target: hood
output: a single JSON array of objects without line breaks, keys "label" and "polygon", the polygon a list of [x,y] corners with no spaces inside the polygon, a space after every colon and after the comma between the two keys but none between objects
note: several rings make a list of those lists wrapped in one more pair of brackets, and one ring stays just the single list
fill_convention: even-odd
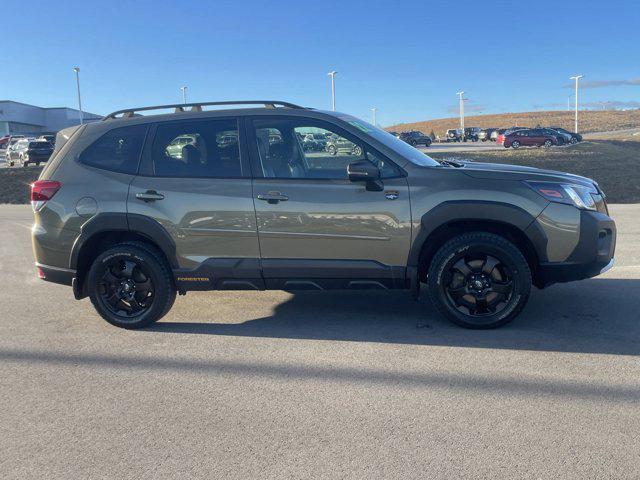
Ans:
[{"label": "hood", "polygon": [[476,162],[463,162],[465,166],[459,169],[469,176],[476,178],[515,180],[523,180],[552,181],[568,183],[575,183],[587,185],[598,185],[595,181],[589,178],[563,172],[532,167],[504,164]]}]

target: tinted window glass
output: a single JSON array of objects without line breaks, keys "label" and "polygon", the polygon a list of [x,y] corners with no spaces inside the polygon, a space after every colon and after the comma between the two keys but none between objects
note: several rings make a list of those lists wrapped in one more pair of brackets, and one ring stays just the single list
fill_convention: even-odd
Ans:
[{"label": "tinted window glass", "polygon": [[413,163],[420,166],[440,166],[440,164],[424,153],[391,134],[377,127],[354,117],[341,115],[339,118],[347,122],[379,141]]},{"label": "tinted window glass", "polygon": [[122,173],[133,174],[137,172],[140,155],[146,132],[146,125],[136,125],[136,126],[117,128],[110,131],[101,137],[80,154],[80,162],[84,164],[103,169]]},{"label": "tinted window glass", "polygon": [[157,128],[151,152],[155,176],[173,177],[218,178],[241,177],[242,173],[238,140],[238,131],[236,119],[220,119],[222,120],[190,121],[161,124]]},{"label": "tinted window glass", "polygon": [[303,178],[348,180],[347,167],[352,161],[368,160],[380,167],[382,178],[400,175],[400,171],[391,162],[362,143],[353,138],[345,138],[339,129],[327,124],[301,119],[259,119],[254,121],[257,145],[263,174],[268,178]]}]

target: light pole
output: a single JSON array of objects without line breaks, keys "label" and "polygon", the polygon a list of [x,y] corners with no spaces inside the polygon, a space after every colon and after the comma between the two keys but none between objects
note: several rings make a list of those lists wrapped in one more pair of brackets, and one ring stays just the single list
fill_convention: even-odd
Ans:
[{"label": "light pole", "polygon": [[183,105],[184,104],[186,104],[186,91],[188,87],[183,85],[183,86],[180,87],[180,89],[182,92]]},{"label": "light pole", "polygon": [[377,107],[373,107],[371,108],[372,114],[373,125],[375,126],[377,125],[376,118]]},{"label": "light pole", "polygon": [[339,72],[335,71],[330,71],[327,75],[331,77],[331,95],[332,107],[332,111],[335,111],[335,75]]},{"label": "light pole", "polygon": [[574,127],[575,133],[578,133],[578,120],[579,98],[578,93],[579,79],[580,79],[584,77],[584,75],[578,75],[570,77],[571,80],[575,80],[575,123]]},{"label": "light pole", "polygon": [[76,74],[77,88],[78,103],[79,109],[79,115],[80,125],[84,124],[83,123],[83,116],[81,98],[80,85],[79,74],[80,68],[78,67],[74,67],[73,70]]},{"label": "light pole", "polygon": [[463,142],[465,140],[464,119],[464,98],[463,98],[465,91],[461,91],[456,93],[459,97],[459,101],[460,121],[461,133],[462,137],[461,138]]}]

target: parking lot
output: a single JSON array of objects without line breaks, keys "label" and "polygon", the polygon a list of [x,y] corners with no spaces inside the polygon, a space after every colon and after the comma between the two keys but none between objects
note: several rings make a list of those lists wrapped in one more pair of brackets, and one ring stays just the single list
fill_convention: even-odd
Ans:
[{"label": "parking lot", "polygon": [[0,206],[0,438],[0,469],[3,478],[309,478],[638,478],[640,474],[640,308],[640,205],[614,205],[611,211],[619,226],[617,266],[600,278],[534,291],[528,307],[511,325],[495,331],[466,331],[446,323],[432,311],[427,299],[415,304],[405,292],[314,293],[254,292],[191,293],[178,299],[171,313],[150,330],[126,331],[109,326],[95,314],[88,300],[75,302],[70,288],[36,280],[29,238],[31,219],[30,206]]},{"label": "parking lot", "polygon": [[480,151],[503,150],[505,147],[495,142],[488,141],[484,142],[479,141],[477,142],[453,142],[449,143],[445,142],[439,143],[434,142],[428,148],[420,147],[421,150],[428,154],[431,153],[463,152]]}]

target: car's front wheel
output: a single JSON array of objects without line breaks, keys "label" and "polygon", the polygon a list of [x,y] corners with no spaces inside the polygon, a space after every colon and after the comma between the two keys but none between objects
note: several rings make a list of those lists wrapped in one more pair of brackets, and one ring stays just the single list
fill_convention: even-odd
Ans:
[{"label": "car's front wheel", "polygon": [[575,137],[571,137],[570,142],[571,144],[575,144],[578,143],[578,139]]},{"label": "car's front wheel", "polygon": [[513,141],[511,145],[513,147],[511,148],[518,149],[520,146],[520,142],[516,140],[517,141]]},{"label": "car's front wheel", "polygon": [[547,139],[547,141],[546,139],[543,145],[546,148],[552,147],[553,143],[552,141]]},{"label": "car's front wheel", "polygon": [[153,246],[139,242],[127,242],[115,246],[100,254],[94,261],[89,271],[86,287],[92,303],[99,314],[108,322],[121,328],[134,329],[145,327],[155,322],[167,313],[175,300],[176,292],[169,267],[159,251]]},{"label": "car's front wheel", "polygon": [[485,329],[498,327],[507,323],[517,316],[524,307],[529,297],[532,281],[530,268],[525,258],[515,245],[499,235],[483,232],[472,232],[455,237],[442,246],[434,256],[428,271],[428,289],[430,298],[436,307],[446,318],[463,327],[477,329]]}]

